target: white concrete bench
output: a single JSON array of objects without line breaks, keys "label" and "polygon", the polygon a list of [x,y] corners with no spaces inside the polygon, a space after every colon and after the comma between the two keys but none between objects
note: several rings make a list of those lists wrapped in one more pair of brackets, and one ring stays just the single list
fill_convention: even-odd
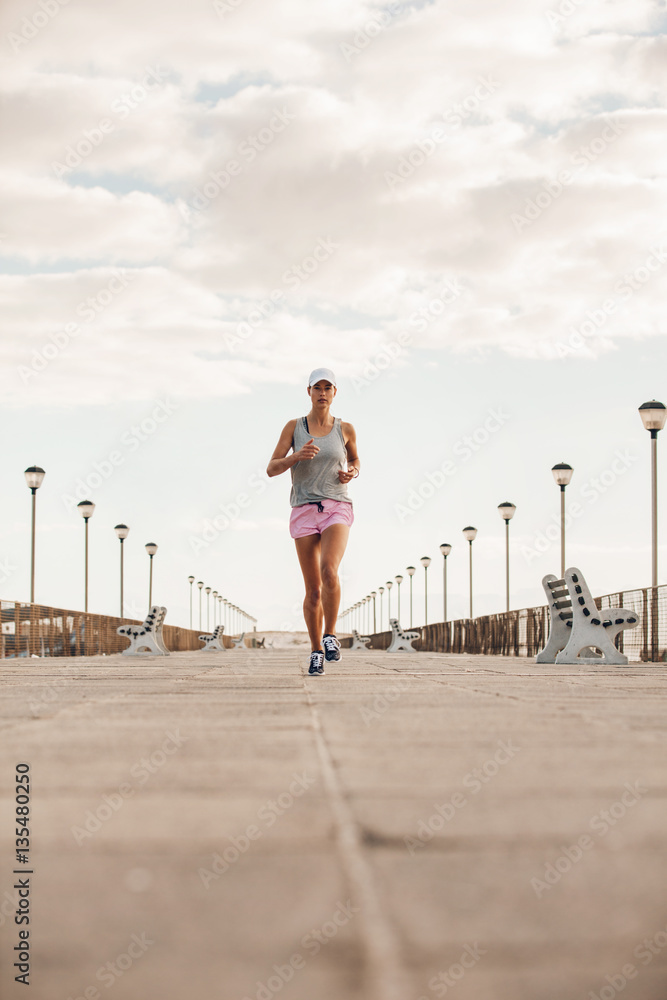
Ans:
[{"label": "white concrete bench", "polygon": [[362,650],[370,647],[371,638],[368,636],[361,636],[357,630],[353,628],[352,633],[352,640],[350,648],[352,650]]},{"label": "white concrete bench", "polygon": [[244,632],[237,638],[232,637],[233,648],[237,648],[246,646],[244,642],[246,632]]},{"label": "white concrete bench", "polygon": [[199,640],[205,643],[201,651],[225,651],[223,640],[224,625],[218,625],[212,634],[203,634],[198,636]]},{"label": "white concrete bench", "polygon": [[614,641],[620,630],[637,627],[639,620],[638,613],[625,609],[598,609],[580,570],[574,566],[566,571],[563,580],[548,574],[542,581],[550,611],[551,623],[549,639],[546,646],[536,657],[537,663],[576,664],[585,663],[596,664],[626,665],[629,659],[615,647]]},{"label": "white concrete bench", "polygon": [[421,634],[418,630],[403,631],[397,618],[391,618],[390,623],[392,634],[392,639],[387,651],[391,653],[398,652],[402,650],[410,652],[414,651],[413,642],[421,638]]},{"label": "white concrete bench", "polygon": [[169,655],[162,636],[162,629],[167,610],[164,606],[152,606],[143,624],[139,625],[133,624],[117,627],[117,634],[127,637],[130,641],[130,646],[122,651],[123,655],[137,656],[154,655],[162,656]]}]

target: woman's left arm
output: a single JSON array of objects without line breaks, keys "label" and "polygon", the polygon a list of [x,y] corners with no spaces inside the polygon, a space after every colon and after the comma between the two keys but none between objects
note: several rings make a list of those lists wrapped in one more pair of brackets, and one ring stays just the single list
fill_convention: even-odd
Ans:
[{"label": "woman's left arm", "polygon": [[352,424],[343,422],[342,427],[347,457],[348,471],[339,470],[339,479],[341,483],[347,483],[359,476],[360,470],[360,460],[358,454],[356,436],[356,432]]}]

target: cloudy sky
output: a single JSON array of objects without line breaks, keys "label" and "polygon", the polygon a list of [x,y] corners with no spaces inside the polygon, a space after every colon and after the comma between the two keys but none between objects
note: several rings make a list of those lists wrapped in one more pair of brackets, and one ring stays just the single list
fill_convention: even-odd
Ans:
[{"label": "cloudy sky", "polygon": [[[30,498],[21,473],[34,462],[48,470],[39,495],[37,601],[77,609],[83,602],[83,524],[73,506],[85,496],[97,503],[91,529],[91,610],[117,613],[118,547],[112,525],[127,522],[127,602],[141,615],[147,601],[147,541],[157,541],[154,597],[169,608],[168,622],[186,624],[190,572],[257,617],[260,627],[300,627],[301,580],[287,527],[289,476],[266,481],[264,470],[284,421],[307,411],[306,376],[315,365],[334,367],[341,385],[333,412],[356,425],[364,470],[352,488],[357,517],[343,569],[345,604],[351,604],[429,553],[432,620],[442,600],[440,542],[450,541],[450,612],[466,613],[468,578],[463,526],[475,524],[475,611],[486,613],[504,606],[504,536],[496,506],[507,498],[518,505],[512,528],[512,606],[541,603],[541,575],[559,568],[554,523],[559,497],[549,469],[560,460],[574,465],[567,561],[581,566],[596,594],[650,584],[649,443],[635,410],[648,398],[665,399],[667,234],[665,230],[666,0],[482,0],[377,4],[356,1],[174,0],[5,0],[0,16],[3,149],[0,222],[4,441],[0,571],[2,598],[28,599]],[[423,573],[415,579],[415,623],[423,617]]]}]

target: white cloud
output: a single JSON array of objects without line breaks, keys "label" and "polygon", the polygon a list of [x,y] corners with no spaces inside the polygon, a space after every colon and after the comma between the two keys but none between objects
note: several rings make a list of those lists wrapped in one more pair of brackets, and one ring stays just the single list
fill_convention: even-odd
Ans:
[{"label": "white cloud", "polygon": [[[462,13],[443,3],[396,6],[339,2],[274,4],[245,0],[226,8],[202,2],[190,10],[186,32],[181,3],[65,4],[47,22],[17,0],[3,7],[5,122],[13,138],[6,151],[0,208],[3,252],[16,276],[4,278],[3,356],[17,374],[4,391],[16,406],[31,400],[30,384],[17,373],[90,296],[100,295],[119,267],[132,273],[132,281],[39,376],[40,395],[52,403],[70,403],[74,383],[82,401],[151,397],[158,386],[198,395],[245,392],[264,379],[291,380],[305,353],[325,349],[339,369],[352,375],[403,329],[412,331],[411,349],[504,350],[512,356],[554,358],[589,315],[613,297],[618,307],[577,351],[582,356],[611,350],[617,338],[664,333],[664,280],[640,281],[629,300],[615,290],[664,241],[666,61],[655,7],[648,2],[472,1]],[[238,327],[275,293],[281,305],[230,349]],[[447,282],[456,282],[461,293],[419,328],[410,317],[441,299]],[[94,389],[79,384],[90,365],[98,371]],[[334,248],[314,256],[323,241]]]}]

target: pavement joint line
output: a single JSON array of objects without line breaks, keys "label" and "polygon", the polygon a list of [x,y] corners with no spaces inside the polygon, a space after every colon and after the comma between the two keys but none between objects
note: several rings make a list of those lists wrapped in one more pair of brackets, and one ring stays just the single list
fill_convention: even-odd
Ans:
[{"label": "pavement joint line", "polygon": [[336,826],[336,837],[343,866],[353,897],[360,903],[363,932],[360,936],[365,948],[365,975],[368,980],[367,1000],[405,1000],[411,993],[404,968],[397,957],[401,952],[400,942],[381,905],[371,865],[366,861],[361,833],[352,811],[345,797],[323,732],[319,712],[311,691],[306,682],[306,673],[302,672],[304,690],[311,715],[312,725],[321,765],[324,784]]}]

